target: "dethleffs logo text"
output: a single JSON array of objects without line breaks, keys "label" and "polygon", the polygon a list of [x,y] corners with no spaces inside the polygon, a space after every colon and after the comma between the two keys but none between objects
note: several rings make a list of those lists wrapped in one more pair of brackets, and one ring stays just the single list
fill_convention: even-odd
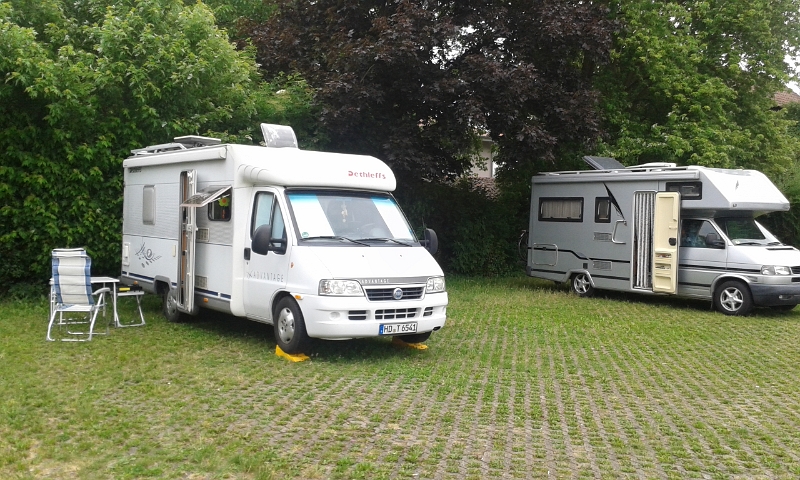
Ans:
[{"label": "dethleffs logo text", "polygon": [[385,174],[378,172],[360,172],[349,170],[347,175],[350,177],[370,178],[377,179],[386,179]]}]

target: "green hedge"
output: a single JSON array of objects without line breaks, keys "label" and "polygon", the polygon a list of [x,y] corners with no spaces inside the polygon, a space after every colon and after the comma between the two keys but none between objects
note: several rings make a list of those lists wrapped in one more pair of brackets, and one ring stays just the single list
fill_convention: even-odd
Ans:
[{"label": "green hedge", "polygon": [[431,228],[436,231],[439,241],[439,251],[435,257],[446,273],[486,276],[497,276],[524,270],[524,265],[518,254],[517,243],[522,230],[527,228],[529,199],[524,191],[517,194],[512,191],[501,194],[496,198],[491,198],[484,192],[474,189],[474,184],[467,178],[453,185],[423,183],[415,185],[400,185],[395,194],[413,227],[420,236],[424,228]]}]

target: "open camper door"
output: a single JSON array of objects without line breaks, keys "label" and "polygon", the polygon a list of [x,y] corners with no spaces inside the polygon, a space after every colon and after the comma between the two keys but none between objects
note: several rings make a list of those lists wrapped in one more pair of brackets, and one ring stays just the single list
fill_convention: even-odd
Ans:
[{"label": "open camper door", "polygon": [[653,224],[653,255],[652,286],[653,292],[668,293],[677,293],[678,260],[678,235],[680,218],[680,194],[676,192],[658,192],[656,195]]},{"label": "open camper door", "polygon": [[194,272],[195,268],[196,206],[192,202],[196,194],[196,179],[197,175],[195,170],[180,172],[180,196],[181,202],[179,210],[180,222],[180,235],[179,239],[180,249],[180,256],[178,264],[178,285],[176,298],[178,310],[189,313],[194,310],[194,297],[195,283]]}]

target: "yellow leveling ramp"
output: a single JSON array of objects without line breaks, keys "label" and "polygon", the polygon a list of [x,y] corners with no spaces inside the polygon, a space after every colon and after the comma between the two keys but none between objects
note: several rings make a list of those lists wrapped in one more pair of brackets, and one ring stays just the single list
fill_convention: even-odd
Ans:
[{"label": "yellow leveling ramp", "polygon": [[286,353],[278,346],[276,346],[276,352],[275,352],[277,356],[285,358],[293,362],[300,362],[305,361],[310,359],[308,356],[302,353],[296,354],[290,354]]},{"label": "yellow leveling ramp", "polygon": [[397,337],[392,337],[392,343],[396,345],[415,349],[420,350],[424,350],[429,349],[427,345],[420,343],[408,343],[404,341]]}]

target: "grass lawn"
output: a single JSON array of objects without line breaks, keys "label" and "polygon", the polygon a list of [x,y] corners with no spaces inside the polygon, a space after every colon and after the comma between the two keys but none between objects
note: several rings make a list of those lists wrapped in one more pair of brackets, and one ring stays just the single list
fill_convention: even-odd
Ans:
[{"label": "grass lawn", "polygon": [[[583,300],[554,284],[525,278],[498,279],[449,279],[450,305],[446,327],[432,336],[425,351],[396,347],[387,338],[316,343],[308,362],[292,363],[276,356],[271,327],[220,315],[205,315],[188,324],[169,324],[161,318],[157,297],[145,297],[147,326],[115,330],[88,343],[46,342],[47,302],[0,302],[0,478],[108,478],[245,479],[278,478],[795,478],[800,477],[800,311],[782,314],[758,309],[751,317],[733,318],[712,312],[708,303],[668,298],[613,294]],[[119,313],[131,320],[135,314],[128,298]]]}]

